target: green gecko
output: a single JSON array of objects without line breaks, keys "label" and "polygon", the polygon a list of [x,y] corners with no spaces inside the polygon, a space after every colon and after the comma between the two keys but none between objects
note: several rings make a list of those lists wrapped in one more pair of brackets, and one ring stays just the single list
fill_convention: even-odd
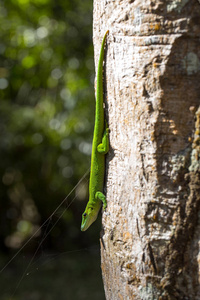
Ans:
[{"label": "green gecko", "polygon": [[82,216],[81,231],[86,231],[90,226],[97,218],[99,211],[101,207],[101,202],[103,202],[103,207],[105,211],[107,205],[106,196],[102,193],[104,181],[105,163],[105,155],[109,149],[109,129],[106,121],[104,121],[104,114],[103,91],[103,70],[104,52],[104,48],[107,35],[109,31],[107,31],[104,36],[101,47],[99,60],[98,64],[96,90],[96,103],[95,124],[94,129],[92,149],[91,160],[90,178],[89,187],[89,200],[87,204],[86,208]]}]

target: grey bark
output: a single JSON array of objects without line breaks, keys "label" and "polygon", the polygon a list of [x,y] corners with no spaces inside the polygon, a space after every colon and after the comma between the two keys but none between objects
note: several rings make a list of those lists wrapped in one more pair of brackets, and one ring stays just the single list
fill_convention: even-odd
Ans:
[{"label": "grey bark", "polygon": [[200,153],[200,4],[198,0],[162,0],[158,1],[148,0],[94,0],[94,38],[96,67],[103,34],[109,29],[106,51],[104,84],[106,104],[106,115],[110,130],[110,150],[107,156],[107,170],[105,188],[108,205],[107,211],[103,215],[103,228],[101,242],[102,273],[107,300],[136,299],[200,299]]}]

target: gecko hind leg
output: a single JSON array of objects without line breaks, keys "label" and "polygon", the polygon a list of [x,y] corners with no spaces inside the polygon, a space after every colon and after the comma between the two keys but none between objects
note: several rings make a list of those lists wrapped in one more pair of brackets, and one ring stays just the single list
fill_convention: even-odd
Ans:
[{"label": "gecko hind leg", "polygon": [[105,128],[102,139],[102,143],[97,146],[97,151],[100,153],[105,155],[109,150],[109,130],[107,122],[105,122]]}]

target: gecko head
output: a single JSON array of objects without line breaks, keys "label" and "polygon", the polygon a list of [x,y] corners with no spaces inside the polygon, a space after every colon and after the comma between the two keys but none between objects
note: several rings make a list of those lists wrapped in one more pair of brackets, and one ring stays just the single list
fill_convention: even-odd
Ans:
[{"label": "gecko head", "polygon": [[97,219],[98,211],[97,211],[91,207],[90,207],[86,208],[86,209],[82,215],[81,231],[86,231],[95,220]]}]

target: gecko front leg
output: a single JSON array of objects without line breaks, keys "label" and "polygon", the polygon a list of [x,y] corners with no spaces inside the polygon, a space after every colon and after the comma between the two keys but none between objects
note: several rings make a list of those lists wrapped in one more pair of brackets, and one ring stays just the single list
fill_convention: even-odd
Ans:
[{"label": "gecko front leg", "polygon": [[97,193],[96,191],[95,198],[102,201],[103,203],[103,209],[105,210],[107,206],[107,203],[106,198],[104,194],[102,192],[98,191]]}]

